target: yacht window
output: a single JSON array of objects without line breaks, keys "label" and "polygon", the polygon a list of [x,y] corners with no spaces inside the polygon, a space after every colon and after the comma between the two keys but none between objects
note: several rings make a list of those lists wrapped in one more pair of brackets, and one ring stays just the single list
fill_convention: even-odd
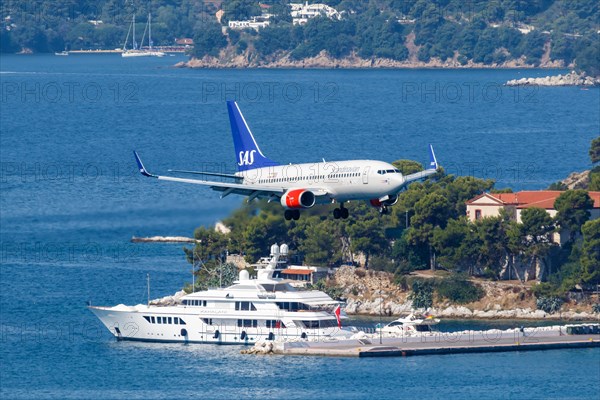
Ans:
[{"label": "yacht window", "polygon": [[162,324],[162,317],[157,317],[157,324]]},{"label": "yacht window", "polygon": [[280,292],[278,291],[284,292],[288,291],[290,292],[295,291],[297,290],[288,284],[263,284],[261,285],[266,291],[271,292]]},{"label": "yacht window", "polygon": [[173,323],[175,324],[179,324],[179,319],[178,317],[174,317],[173,319]]},{"label": "yacht window", "polygon": [[202,320],[205,324],[209,325],[213,325],[213,321],[212,318],[203,318]]},{"label": "yacht window", "polygon": [[151,318],[151,323],[153,323],[153,324],[157,322],[155,322],[155,318],[153,315]]},{"label": "yacht window", "polygon": [[186,325],[186,324],[183,319],[179,318],[179,324],[182,325]]},{"label": "yacht window", "polygon": [[269,328],[275,328],[277,323],[277,321],[275,320],[266,320],[265,323],[266,327]]},{"label": "yacht window", "polygon": [[183,300],[182,303],[183,305],[187,305],[187,300]]},{"label": "yacht window", "polygon": [[235,308],[236,310],[249,311],[256,311],[256,308],[253,303],[249,302],[236,302],[235,304]]},{"label": "yacht window", "polygon": [[147,322],[151,323],[151,320],[149,316],[143,316],[144,319],[148,321]]},{"label": "yacht window", "polygon": [[313,329],[318,329],[319,327],[319,321],[301,321],[301,322],[306,328]]},{"label": "yacht window", "polygon": [[398,321],[395,321],[391,323],[387,326],[393,327],[394,326],[399,326],[403,325],[403,323]]},{"label": "yacht window", "polygon": [[207,306],[207,302],[205,299],[203,302],[203,306],[206,307]]},{"label": "yacht window", "polygon": [[237,322],[237,326],[240,327],[257,327],[258,325],[258,320],[243,319],[238,319]]},{"label": "yacht window", "polygon": [[168,317],[168,324],[172,324],[172,317]]}]

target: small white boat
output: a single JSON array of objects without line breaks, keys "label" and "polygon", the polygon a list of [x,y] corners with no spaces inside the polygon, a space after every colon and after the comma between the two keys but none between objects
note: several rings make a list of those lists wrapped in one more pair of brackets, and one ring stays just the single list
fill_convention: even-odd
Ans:
[{"label": "small white boat", "polygon": [[69,54],[69,52],[65,50],[60,52],[57,52],[53,53],[57,56],[68,56]]},{"label": "small white boat", "polygon": [[391,336],[416,334],[426,332],[436,332],[437,330],[433,327],[438,324],[440,320],[431,315],[416,315],[412,313],[397,319],[382,327],[377,327],[376,331]]}]

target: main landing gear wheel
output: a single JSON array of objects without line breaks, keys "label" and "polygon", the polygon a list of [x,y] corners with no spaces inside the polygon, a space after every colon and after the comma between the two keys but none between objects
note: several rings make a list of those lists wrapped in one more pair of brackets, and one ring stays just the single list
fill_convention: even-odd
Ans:
[{"label": "main landing gear wheel", "polygon": [[289,221],[290,220],[299,220],[300,216],[300,210],[285,210],[284,215],[285,219]]},{"label": "main landing gear wheel", "polygon": [[347,209],[342,206],[342,207],[334,209],[333,212],[334,219],[338,219],[343,218],[341,219],[346,219],[349,217],[349,213],[348,209]]}]

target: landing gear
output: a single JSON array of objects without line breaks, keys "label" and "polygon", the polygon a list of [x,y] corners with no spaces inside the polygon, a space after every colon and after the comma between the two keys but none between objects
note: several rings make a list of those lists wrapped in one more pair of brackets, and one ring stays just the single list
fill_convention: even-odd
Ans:
[{"label": "landing gear", "polygon": [[349,216],[349,212],[347,208],[343,207],[343,203],[342,203],[339,208],[334,209],[333,212],[334,219],[338,219],[342,218],[343,219],[347,219]]},{"label": "landing gear", "polygon": [[300,210],[295,209],[293,210],[287,209],[289,210],[285,210],[284,215],[285,219],[289,221],[290,220],[299,220],[300,216]]}]

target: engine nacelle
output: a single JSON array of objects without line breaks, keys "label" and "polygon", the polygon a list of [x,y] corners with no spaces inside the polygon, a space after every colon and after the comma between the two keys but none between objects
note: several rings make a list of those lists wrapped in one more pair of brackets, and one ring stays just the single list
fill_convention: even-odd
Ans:
[{"label": "engine nacelle", "polygon": [[393,195],[391,196],[385,196],[388,198],[383,200],[379,199],[372,199],[369,201],[372,207],[380,208],[383,206],[391,206],[395,205],[398,201],[398,197],[397,195]]},{"label": "engine nacelle", "polygon": [[316,199],[314,193],[308,190],[302,189],[294,189],[286,192],[281,198],[281,202],[282,206],[289,209],[310,208],[315,205]]},{"label": "engine nacelle", "polygon": [[389,198],[387,200],[383,201],[383,204],[387,206],[391,206],[395,205],[398,201],[398,196],[396,195],[392,196],[389,196]]}]

